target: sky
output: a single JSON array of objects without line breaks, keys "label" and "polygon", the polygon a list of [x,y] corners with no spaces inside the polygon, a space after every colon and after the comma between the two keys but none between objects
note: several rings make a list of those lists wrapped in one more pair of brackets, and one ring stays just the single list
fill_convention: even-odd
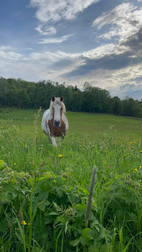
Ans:
[{"label": "sky", "polygon": [[111,96],[117,96],[122,99],[129,97],[140,100],[142,99],[142,0],[45,0],[0,0],[0,77],[9,78],[20,78],[24,80],[38,82],[38,81],[49,80],[67,85],[72,85],[82,89],[86,81],[92,86],[108,90]]}]

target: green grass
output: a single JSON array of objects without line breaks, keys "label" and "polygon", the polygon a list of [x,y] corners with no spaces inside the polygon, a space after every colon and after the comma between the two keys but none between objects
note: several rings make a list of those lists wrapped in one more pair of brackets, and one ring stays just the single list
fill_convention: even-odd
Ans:
[{"label": "green grass", "polygon": [[[0,169],[1,173],[0,178],[0,249],[5,252],[20,251],[68,251],[112,252],[137,251],[142,251],[142,178],[142,121],[136,119],[110,115],[67,112],[70,127],[65,140],[60,142],[58,148],[53,147],[47,137],[42,131],[40,125],[43,111],[10,109],[0,109]],[[85,215],[90,182],[94,165],[98,167],[97,177],[90,216],[89,225],[85,226]]]}]

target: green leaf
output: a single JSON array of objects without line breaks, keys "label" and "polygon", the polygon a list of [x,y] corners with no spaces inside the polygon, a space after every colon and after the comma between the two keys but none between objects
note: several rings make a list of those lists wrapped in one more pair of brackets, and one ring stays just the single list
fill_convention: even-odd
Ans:
[{"label": "green leaf", "polygon": [[92,238],[91,231],[90,233],[91,229],[90,228],[86,228],[82,230],[82,234],[85,239],[87,240],[91,240]]},{"label": "green leaf", "polygon": [[8,223],[6,218],[4,218],[0,223],[0,232],[5,233],[6,233],[6,232],[8,228]]},{"label": "green leaf", "polygon": [[70,245],[75,247],[76,246],[80,243],[80,239],[76,239],[72,241],[71,240]]},{"label": "green leaf", "polygon": [[68,229],[68,225],[69,221],[68,220],[65,224],[65,234],[66,234]]},{"label": "green leaf", "polygon": [[49,215],[58,215],[57,212],[50,212]]}]

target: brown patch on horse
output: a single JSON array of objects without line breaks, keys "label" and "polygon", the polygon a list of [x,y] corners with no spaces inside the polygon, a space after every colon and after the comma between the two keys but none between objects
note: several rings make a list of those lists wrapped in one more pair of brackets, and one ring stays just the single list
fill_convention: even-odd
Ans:
[{"label": "brown patch on horse", "polygon": [[50,130],[50,136],[53,137],[51,136],[58,137],[64,137],[66,133],[65,124],[62,119],[61,121],[61,125],[59,127],[55,127],[53,121],[55,120],[53,119],[52,119],[48,121],[48,125]]}]

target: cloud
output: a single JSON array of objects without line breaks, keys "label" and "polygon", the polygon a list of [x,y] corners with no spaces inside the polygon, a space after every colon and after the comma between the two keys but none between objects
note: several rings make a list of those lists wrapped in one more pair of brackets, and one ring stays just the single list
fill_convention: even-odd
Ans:
[{"label": "cloud", "polygon": [[98,29],[100,29],[104,26],[110,24],[116,24],[121,26],[121,23],[122,25],[124,18],[126,21],[126,18],[131,14],[128,14],[132,11],[134,11],[136,7],[129,3],[124,3],[117,6],[113,9],[110,11],[104,12],[101,16],[94,20],[92,25],[95,26],[97,26]]},{"label": "cloud", "polygon": [[31,64],[34,70],[32,71],[36,73],[36,77],[39,79],[50,79],[54,81],[62,82],[66,81],[65,80],[63,76],[64,75],[75,70],[77,68],[82,64],[83,64],[82,58],[77,54],[63,53],[65,52],[59,51],[53,52],[45,51],[42,53],[31,53],[28,58],[26,64],[24,63],[26,66]]},{"label": "cloud", "polygon": [[38,44],[50,44],[61,43],[67,40],[69,39],[67,38],[69,38],[73,35],[71,34],[67,35],[65,35],[61,37],[51,38],[42,39],[39,43],[38,41]]},{"label": "cloud", "polygon": [[[56,34],[58,30],[54,27],[55,23],[56,23],[63,20],[74,20],[79,12],[83,12],[84,9],[88,8],[91,4],[99,2],[101,0],[83,0],[85,1],[79,0],[61,0],[63,1],[55,0],[30,0],[31,4],[31,7],[36,8],[36,12],[35,17],[40,21],[39,25],[34,29],[37,31],[43,36],[51,36]],[[65,35],[60,38],[49,38],[43,39],[37,44],[54,44],[61,43],[67,40],[69,36]]]},{"label": "cloud", "polygon": [[[49,79],[60,83],[64,82],[73,85],[77,85],[81,88],[84,82],[87,81],[94,86],[96,86],[108,90],[112,96],[118,96],[122,98],[126,96],[134,97],[136,99],[141,99],[141,93],[142,87],[141,80],[142,64],[140,61],[137,65],[125,64],[121,68],[121,63],[124,59],[119,63],[120,65],[119,67],[111,67],[111,63],[108,62],[112,60],[112,54],[105,55],[105,47],[100,49],[104,55],[101,59],[101,55],[94,53],[93,57],[97,56],[95,60],[91,58],[88,58],[92,56],[91,50],[81,53],[66,53],[62,51],[51,52],[49,51],[44,51],[39,53],[35,52],[31,53],[26,57],[22,55],[18,55],[12,48],[4,47],[0,47],[0,52],[7,52],[4,58],[4,64],[2,60],[0,63],[0,76],[17,78],[17,76],[21,78],[37,82],[38,80]],[[120,55],[113,55],[115,66],[115,56],[121,59]],[[19,61],[15,61],[15,57],[19,57]],[[118,54],[118,49],[115,48],[115,49]],[[92,68],[92,60],[94,63]],[[14,62],[18,62],[18,64],[14,64]],[[130,90],[128,89],[130,84]],[[103,63],[101,66],[101,62]]]},{"label": "cloud", "polygon": [[119,37],[119,42],[125,41],[129,38],[128,37],[135,33],[141,28],[142,24],[142,8],[138,8],[132,4],[130,3],[124,3],[117,6],[112,10],[107,12],[105,12],[99,17],[93,21],[92,25],[93,27],[97,27],[98,30],[101,30],[103,26],[110,25],[110,29],[107,33],[103,33],[98,37],[100,38],[111,39],[115,37]]},{"label": "cloud", "polygon": [[40,33],[40,34],[45,36],[46,35],[50,36],[51,35],[55,35],[56,33],[56,31],[55,27],[51,26],[50,27],[46,25],[42,24],[39,25],[34,29]]},{"label": "cloud", "polygon": [[137,32],[128,37],[126,41],[125,41],[120,44],[123,45],[128,48],[131,52],[133,58],[137,58],[137,59],[141,58],[142,59],[141,53],[142,43],[142,28],[140,28]]},{"label": "cloud", "polygon": [[95,3],[99,2],[101,0],[83,0],[85,1],[79,0],[75,0],[77,1],[71,0],[61,0],[63,1],[55,0],[31,0],[31,6],[37,8],[36,17],[40,22],[46,23],[50,21],[56,22],[62,19],[69,20],[71,20],[75,18],[77,14],[77,13],[81,12],[86,8],[92,4]]},{"label": "cloud", "polygon": [[133,97],[133,99],[140,100],[142,99],[141,93],[142,91],[142,84],[127,84],[120,86],[113,89],[109,90],[112,96],[116,96],[115,95],[117,92],[119,96],[121,99],[124,99],[128,97],[130,98]]},{"label": "cloud", "polygon": [[21,54],[11,51],[13,49],[11,47],[5,46],[0,46],[0,56],[1,60],[12,60],[16,61],[20,59],[21,58]]}]

